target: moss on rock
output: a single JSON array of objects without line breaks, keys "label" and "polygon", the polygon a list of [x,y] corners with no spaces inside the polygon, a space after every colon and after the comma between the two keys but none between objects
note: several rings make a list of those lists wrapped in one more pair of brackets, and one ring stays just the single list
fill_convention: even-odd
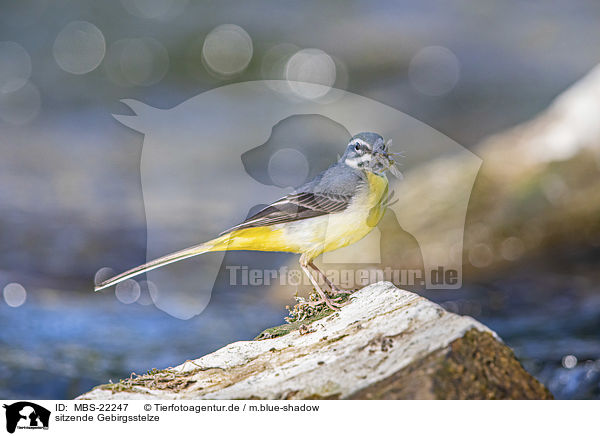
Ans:
[{"label": "moss on rock", "polygon": [[323,310],[312,316],[299,321],[292,322],[277,326],[266,329],[253,339],[258,340],[270,339],[286,335],[293,331],[297,330],[301,330],[304,326],[308,326],[312,323],[318,320],[326,317],[332,314],[334,312],[330,309],[323,309]]},{"label": "moss on rock", "polygon": [[454,341],[445,349],[436,351],[398,371],[389,377],[353,394],[350,399],[553,399],[552,394],[538,381],[523,368],[510,348],[501,343],[489,333],[471,329],[462,337]]}]

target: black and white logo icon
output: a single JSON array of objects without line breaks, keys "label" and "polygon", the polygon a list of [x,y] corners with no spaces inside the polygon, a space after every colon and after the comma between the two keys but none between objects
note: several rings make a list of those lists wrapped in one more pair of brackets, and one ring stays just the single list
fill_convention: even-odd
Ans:
[{"label": "black and white logo icon", "polygon": [[43,407],[31,402],[21,401],[23,402],[17,402],[10,405],[4,405],[6,417],[6,428],[9,433],[14,433],[16,429],[48,429],[50,415],[50,411]]}]

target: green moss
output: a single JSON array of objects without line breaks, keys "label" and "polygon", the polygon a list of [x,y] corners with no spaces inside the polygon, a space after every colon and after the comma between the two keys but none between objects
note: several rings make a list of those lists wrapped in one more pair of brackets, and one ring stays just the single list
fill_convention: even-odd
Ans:
[{"label": "green moss", "polygon": [[551,399],[552,395],[544,386],[524,370],[511,349],[497,341],[490,333],[485,333],[472,329],[461,338],[452,343],[449,350],[443,357],[439,370],[433,374],[433,388],[436,398],[479,399]]},{"label": "green moss", "polygon": [[334,313],[331,309],[326,308],[322,310],[314,315],[306,318],[300,321],[296,321],[278,326],[272,327],[265,330],[253,339],[256,340],[260,340],[269,339],[286,335],[291,332],[299,329],[303,325],[309,326],[312,323],[318,320],[326,317]]},{"label": "green moss", "polygon": [[177,392],[196,382],[189,380],[189,377],[204,369],[200,368],[189,371],[181,372],[176,371],[171,368],[160,370],[154,368],[142,375],[132,373],[129,378],[120,380],[116,383],[110,383],[99,386],[98,389],[108,390],[114,392],[135,392],[137,387],[142,387],[152,389],[168,389]]},{"label": "green moss", "polygon": [[435,351],[402,369],[389,377],[353,394],[350,398],[357,399],[552,399],[551,393],[538,381],[525,371],[514,355],[512,350],[497,340],[489,333],[473,329],[460,338],[454,341],[445,349]]},{"label": "green moss", "polygon": [[[324,302],[313,304],[320,300],[320,296],[314,291],[306,299],[296,296],[296,300],[297,304],[292,307],[286,306],[289,312],[289,316],[285,318],[287,323],[282,325],[269,328],[260,333],[254,340],[261,340],[284,336],[293,331],[298,330],[304,326],[308,326],[312,323],[318,320],[326,317],[334,313]],[[338,296],[336,300],[339,303],[346,303],[354,291],[348,291],[348,293]]]}]

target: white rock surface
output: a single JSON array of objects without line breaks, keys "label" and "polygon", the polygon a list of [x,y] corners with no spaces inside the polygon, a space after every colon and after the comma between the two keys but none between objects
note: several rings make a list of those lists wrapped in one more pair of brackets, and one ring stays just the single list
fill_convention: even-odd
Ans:
[{"label": "white rock surface", "polygon": [[399,289],[389,282],[380,282],[364,288],[353,295],[351,304],[344,306],[342,310],[309,325],[309,332],[302,334],[297,330],[283,336],[265,340],[235,342],[201,358],[186,362],[172,369],[167,376],[186,383],[175,383],[177,388],[154,387],[152,383],[128,385],[126,391],[101,386],[79,397],[79,399],[225,399],[248,398],[307,398],[346,397],[390,376],[409,364],[419,360],[434,351],[442,349],[471,329],[494,333],[472,318],[449,313],[439,306],[413,293]]}]

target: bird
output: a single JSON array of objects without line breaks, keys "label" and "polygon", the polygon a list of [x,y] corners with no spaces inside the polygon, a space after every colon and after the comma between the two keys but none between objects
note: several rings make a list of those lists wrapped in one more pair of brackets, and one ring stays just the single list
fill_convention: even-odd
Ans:
[{"label": "bird", "polygon": [[[275,201],[237,225],[223,232],[217,238],[166,255],[112,277],[96,285],[96,292],[154,269],[205,253],[236,250],[286,252],[300,254],[299,262],[303,271],[308,277],[319,297],[313,304],[324,304],[332,310],[338,310],[343,306],[338,295],[342,293],[313,262],[320,255],[352,244],[363,238],[378,224],[390,202],[387,171],[401,179],[402,175],[393,156],[399,154],[390,152],[391,139],[385,142],[381,135],[371,132],[362,132],[353,136],[348,143],[344,153],[337,162],[286,196]],[[330,289],[326,292],[311,272],[315,273]]]}]

